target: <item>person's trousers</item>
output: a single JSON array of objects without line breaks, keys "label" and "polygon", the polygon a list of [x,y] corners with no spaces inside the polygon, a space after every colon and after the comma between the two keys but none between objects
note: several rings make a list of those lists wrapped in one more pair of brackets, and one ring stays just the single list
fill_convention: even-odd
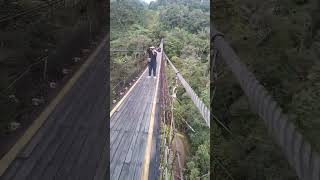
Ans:
[{"label": "person's trousers", "polygon": [[150,62],[148,65],[149,72],[149,76],[151,76],[152,71],[153,72],[153,76],[156,76],[156,63],[154,63]]}]

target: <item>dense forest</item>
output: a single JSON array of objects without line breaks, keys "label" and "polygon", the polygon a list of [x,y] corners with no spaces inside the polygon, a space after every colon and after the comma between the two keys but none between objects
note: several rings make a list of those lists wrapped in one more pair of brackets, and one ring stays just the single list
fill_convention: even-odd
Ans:
[{"label": "dense forest", "polygon": [[[305,137],[319,152],[320,142],[319,130],[320,126],[319,115],[320,86],[319,82],[320,66],[319,62],[320,54],[320,3],[316,0],[268,0],[264,1],[250,0],[216,0],[213,5],[212,16],[214,26],[225,34],[225,38],[229,42],[240,58],[256,76],[289,116],[289,120],[295,123]],[[211,165],[212,179],[222,180],[226,179],[267,180],[294,180],[298,179],[295,173],[286,160],[280,148],[276,145],[266,129],[262,120],[252,113],[247,100],[236,80],[226,66],[222,62],[218,67],[218,79],[214,83],[215,92],[211,106],[216,119],[212,121],[211,142]],[[217,123],[217,119],[230,129],[231,133]]]},{"label": "dense forest", "polygon": [[[111,27],[110,38],[111,49],[141,49],[146,50],[147,47],[154,46],[158,46],[161,38],[164,38],[164,50],[168,57],[180,71],[180,72],[192,87],[197,94],[209,108],[209,69],[210,45],[209,41],[210,25],[210,10],[209,1],[187,0],[176,1],[174,0],[159,0],[146,4],[145,2],[137,0],[125,1],[112,1],[110,8]],[[209,168],[210,162],[209,149],[209,129],[206,125],[202,117],[180,84],[177,93],[177,100],[174,105],[174,117],[179,136],[175,137],[183,137],[184,148],[187,152],[185,159],[184,173],[185,179],[195,179],[201,177],[201,179],[209,179]],[[111,89],[115,88],[122,76],[128,76],[141,66],[146,60],[144,56],[140,56],[131,52],[126,53],[117,53],[111,54]],[[172,69],[168,66],[167,70],[167,76],[170,93],[174,82],[174,74]],[[116,92],[112,92],[111,96],[115,99]],[[185,121],[193,128],[189,128]]]}]

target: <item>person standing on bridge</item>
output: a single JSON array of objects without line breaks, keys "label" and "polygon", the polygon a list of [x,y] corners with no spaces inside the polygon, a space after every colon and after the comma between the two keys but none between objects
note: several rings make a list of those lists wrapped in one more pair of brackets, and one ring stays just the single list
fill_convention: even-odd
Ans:
[{"label": "person standing on bridge", "polygon": [[148,51],[149,56],[148,61],[149,76],[146,78],[150,78],[152,73],[153,73],[153,77],[156,78],[156,72],[157,62],[156,64],[157,53],[155,49],[156,48],[152,46],[152,47],[149,48]]}]

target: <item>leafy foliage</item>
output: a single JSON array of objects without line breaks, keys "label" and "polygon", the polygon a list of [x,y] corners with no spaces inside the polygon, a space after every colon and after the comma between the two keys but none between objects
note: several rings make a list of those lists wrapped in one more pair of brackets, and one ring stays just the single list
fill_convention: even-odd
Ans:
[{"label": "leafy foliage", "polygon": [[[195,92],[204,102],[209,107],[209,76],[208,72],[209,46],[209,15],[201,11],[201,16],[207,17],[202,21],[207,21],[200,31],[195,31],[192,26],[187,26],[187,24],[170,24],[176,17],[175,11],[180,8],[180,10],[190,11],[197,10],[192,5],[188,6],[182,3],[175,3],[177,4],[164,6],[160,8],[160,17],[164,18],[161,21],[160,27],[167,27],[169,23],[171,28],[166,28],[165,37],[165,52],[172,61],[176,67],[191,86]],[[210,158],[209,153],[209,130],[202,117],[190,98],[186,93],[183,87],[180,85],[177,91],[177,102],[175,103],[174,118],[179,131],[187,135],[190,146],[190,153],[187,159],[186,168],[184,175],[186,179],[196,179],[204,175],[208,174]],[[185,13],[185,19],[188,20],[193,20],[186,23],[194,23],[201,21],[201,20],[192,19],[194,14],[189,14]],[[170,87],[172,88],[174,80],[174,75],[172,70],[166,70],[170,72],[169,77]],[[191,126],[193,130],[188,127],[185,122],[186,122]],[[201,178],[204,179],[209,178],[209,176]],[[161,14],[166,15],[164,17]]]},{"label": "leafy foliage", "polygon": [[[313,22],[319,22],[319,5],[315,5],[313,1],[294,1],[284,0],[272,1],[238,0],[228,1],[216,1],[213,16],[215,26],[225,34],[227,39],[235,50],[243,63],[247,64],[249,68],[266,88],[289,116],[290,120],[294,122],[304,135],[315,147],[319,149],[319,135],[316,131],[319,126],[317,119],[319,110],[316,101],[319,101],[318,84],[314,81],[317,77],[319,66],[319,50],[317,35],[320,29]],[[210,124],[215,124],[211,136],[211,151],[214,156],[211,160],[212,170],[214,179],[230,179],[229,173],[235,179],[298,179],[279,148],[268,133],[261,119],[252,113],[247,100],[235,79],[226,67],[221,67],[217,70],[221,73],[214,85],[217,89],[212,105],[218,120],[231,130],[232,134],[228,133],[223,127],[214,122]]]},{"label": "leafy foliage", "polygon": [[164,28],[168,28],[172,29],[176,27],[184,29],[193,33],[195,33],[209,26],[209,15],[208,13],[204,13],[201,9],[195,9],[192,7],[187,6],[178,4],[173,4],[175,5],[168,6],[167,8],[163,8],[160,13],[160,20],[163,24]]},{"label": "leafy foliage", "polygon": [[136,0],[125,0],[123,1],[115,1],[111,2],[110,7],[110,25],[112,28],[111,34],[111,38],[109,39],[113,40],[120,37],[121,33],[114,33],[120,31],[126,32],[128,27],[132,26],[131,25],[144,23],[145,8],[143,3],[140,2],[142,1]]}]

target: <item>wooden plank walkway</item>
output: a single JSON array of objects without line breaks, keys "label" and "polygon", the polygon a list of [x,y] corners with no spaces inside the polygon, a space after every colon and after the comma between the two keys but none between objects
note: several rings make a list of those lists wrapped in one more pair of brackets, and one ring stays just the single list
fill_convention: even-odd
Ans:
[{"label": "wooden plank walkway", "polygon": [[108,117],[107,106],[106,75],[106,67],[107,49],[105,46],[97,55],[93,61],[83,73],[62,100],[50,114],[48,118],[31,140],[13,161],[0,179],[3,180],[49,180],[53,179],[60,180],[71,179],[69,180],[81,179],[85,180],[94,179],[98,180],[107,179],[107,162],[109,162],[107,154],[107,121]]},{"label": "wooden plank walkway", "polygon": [[[110,123],[110,179],[115,180],[137,180],[141,178],[143,164],[145,157],[145,153],[150,121],[152,106],[156,90],[157,79],[151,78],[147,78],[148,74],[147,69],[142,76],[117,109],[111,116]],[[151,146],[151,154],[149,172],[149,179],[158,179],[159,157],[159,145],[160,139],[158,117],[159,106],[158,97],[155,103],[157,103],[156,107],[155,124],[154,122],[153,140]],[[159,78],[160,54],[158,52],[157,63],[157,78]]]}]

